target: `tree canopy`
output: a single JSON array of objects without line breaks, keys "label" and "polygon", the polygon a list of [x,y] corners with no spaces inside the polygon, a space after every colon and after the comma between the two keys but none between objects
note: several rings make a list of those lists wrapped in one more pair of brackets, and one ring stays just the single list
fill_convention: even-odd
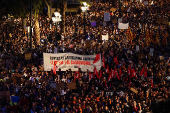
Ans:
[{"label": "tree canopy", "polygon": [[[29,15],[31,6],[30,5],[31,0],[3,0],[0,5],[0,16],[3,17],[5,15],[10,14],[17,18],[18,17],[24,18],[28,16]],[[46,6],[46,3],[51,4],[51,2],[50,2],[51,0],[32,0],[32,10],[34,14],[35,12],[38,13]]]}]

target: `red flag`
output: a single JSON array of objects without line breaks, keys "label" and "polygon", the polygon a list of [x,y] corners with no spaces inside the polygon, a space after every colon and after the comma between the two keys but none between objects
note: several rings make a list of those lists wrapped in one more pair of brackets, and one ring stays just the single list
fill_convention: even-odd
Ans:
[{"label": "red flag", "polygon": [[80,70],[78,68],[78,75],[80,78]]},{"label": "red flag", "polygon": [[100,70],[100,74],[99,77],[101,80],[102,76],[102,70]]},{"label": "red flag", "polygon": [[56,75],[56,71],[57,67],[54,63],[53,72],[53,74]]},{"label": "red flag", "polygon": [[111,73],[108,78],[108,81],[110,81],[112,77]]},{"label": "red flag", "polygon": [[94,77],[96,74],[97,79],[98,77],[99,79],[98,74],[96,67],[94,65],[94,71],[93,75]]},{"label": "red flag", "polygon": [[129,64],[128,69],[128,75],[132,74],[131,73],[131,66]]},{"label": "red flag", "polygon": [[76,73],[75,71],[74,78],[74,83],[76,80]]},{"label": "red flag", "polygon": [[115,76],[118,76],[117,68],[115,66],[115,70],[114,73],[115,71]]},{"label": "red flag", "polygon": [[105,58],[103,53],[102,61],[102,65],[105,69]]},{"label": "red flag", "polygon": [[74,76],[74,81],[75,83],[76,79],[79,79],[79,75],[76,71],[75,73]]},{"label": "red flag", "polygon": [[145,67],[144,72],[144,76],[147,77],[147,69]]},{"label": "red flag", "polygon": [[89,72],[89,79],[90,81],[93,77],[94,76],[90,73],[92,72]]},{"label": "red flag", "polygon": [[132,73],[132,77],[136,77],[137,79],[137,76],[134,68],[133,67]]},{"label": "red flag", "polygon": [[100,54],[96,54],[96,56],[93,62],[93,64],[99,61],[100,59]]},{"label": "red flag", "polygon": [[140,76],[142,76],[144,72],[144,66],[141,71]]},{"label": "red flag", "polygon": [[110,74],[109,73],[109,66],[107,65],[106,73]]},{"label": "red flag", "polygon": [[117,55],[115,58],[114,56],[114,61],[116,64],[117,66],[118,64]]},{"label": "red flag", "polygon": [[119,81],[121,78],[122,73],[121,68],[120,66],[119,72],[119,76],[117,73],[118,76],[117,77]]},{"label": "red flag", "polygon": [[115,75],[115,74],[114,70],[111,69],[111,78],[116,78],[114,77]]}]

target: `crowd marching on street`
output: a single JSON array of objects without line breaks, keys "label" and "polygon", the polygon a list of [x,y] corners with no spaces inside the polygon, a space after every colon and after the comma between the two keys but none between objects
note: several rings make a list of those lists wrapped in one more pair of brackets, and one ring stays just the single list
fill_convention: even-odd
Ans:
[{"label": "crowd marching on street", "polygon": [[[83,13],[71,14],[66,15],[65,26],[65,33],[60,33],[60,27],[56,28],[55,24],[45,15],[39,13],[40,32],[41,38],[44,41],[38,46],[36,46],[33,34],[32,39],[33,48],[29,49],[29,32],[22,30],[22,23],[21,19],[15,19],[15,25],[11,24],[13,20],[8,20],[10,24],[8,28],[4,23],[0,23],[0,74],[0,112],[3,113],[84,113],[170,113],[170,56],[170,40],[169,36],[170,32],[169,25],[170,20],[169,1],[167,0],[158,0],[150,1],[145,4],[139,0],[135,0],[139,2],[122,2],[121,13],[120,11],[119,3],[116,2],[115,6],[112,5],[111,0],[99,0],[97,3],[95,0],[91,0],[91,4],[88,11],[85,14],[85,22]],[[72,53],[82,55],[95,55],[100,54],[101,56],[102,67],[98,70],[94,67],[93,73],[88,70],[85,72],[80,68],[76,71],[69,69],[65,71],[52,69],[51,71],[44,71],[43,53]],[[109,13],[109,21],[104,21],[105,13]],[[123,25],[127,24],[128,28],[124,29],[120,29],[120,24]],[[30,52],[31,57],[28,61],[24,56]],[[70,88],[68,83],[75,83],[75,88]],[[30,25],[30,18],[27,18],[27,25]],[[50,85],[53,83],[58,84],[55,88]],[[101,38],[106,35],[108,39],[104,40]],[[84,24],[86,30],[84,31]]]}]

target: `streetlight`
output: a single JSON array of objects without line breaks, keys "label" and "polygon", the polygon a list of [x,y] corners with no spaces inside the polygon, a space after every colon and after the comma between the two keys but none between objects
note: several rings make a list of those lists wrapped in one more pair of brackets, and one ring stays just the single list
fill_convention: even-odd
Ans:
[{"label": "streetlight", "polygon": [[60,20],[61,22],[61,17],[60,13],[56,10],[54,13],[54,14],[56,16],[52,17],[53,24],[54,22],[56,26],[56,32],[57,30],[57,25]]},{"label": "streetlight", "polygon": [[61,20],[61,16],[60,13],[56,10],[54,13],[54,15],[56,16],[52,17],[53,24],[54,22],[56,26],[56,35],[57,33],[57,26],[58,22],[62,21]]},{"label": "streetlight", "polygon": [[[30,34],[30,26],[27,26],[26,29],[27,30],[27,46],[29,46],[29,34]],[[31,42],[30,43],[31,43]],[[31,45],[31,44],[30,44]]]},{"label": "streetlight", "polygon": [[88,6],[86,2],[83,2],[81,8],[81,9],[84,14],[84,36],[86,31],[85,26],[85,21],[86,23],[85,17],[85,13],[88,9],[89,5]]}]

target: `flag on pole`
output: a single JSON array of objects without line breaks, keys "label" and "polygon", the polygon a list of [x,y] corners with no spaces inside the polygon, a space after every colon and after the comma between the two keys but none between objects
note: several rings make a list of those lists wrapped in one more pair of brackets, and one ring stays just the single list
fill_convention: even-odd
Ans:
[{"label": "flag on pole", "polygon": [[100,70],[100,74],[99,77],[101,80],[102,76],[102,70]]},{"label": "flag on pole", "polygon": [[133,34],[130,28],[129,27],[130,31],[129,29],[129,35],[128,36],[132,44],[132,40],[135,38],[133,38]]},{"label": "flag on pole", "polygon": [[133,67],[132,73],[132,77],[136,77],[137,79],[137,75],[134,68]]},{"label": "flag on pole", "polygon": [[142,76],[144,72],[144,66],[141,71],[140,76]]},{"label": "flag on pole", "polygon": [[163,38],[162,43],[165,47],[167,44],[167,38],[169,35],[167,31],[166,31],[164,35],[163,33]]},{"label": "flag on pole", "polygon": [[136,37],[136,32],[134,30],[133,33],[132,39],[133,41]]},{"label": "flag on pole", "polygon": [[147,46],[150,44],[150,39],[149,30],[147,30],[146,36],[145,40],[146,38],[146,42]]},{"label": "flag on pole", "polygon": [[108,79],[108,81],[110,81],[112,77],[112,74],[110,72]]},{"label": "flag on pole", "polygon": [[89,72],[89,81],[93,78],[93,74],[92,76],[91,72]]},{"label": "flag on pole", "polygon": [[117,66],[118,64],[117,55],[115,58],[114,56],[114,61],[116,64]]},{"label": "flag on pole", "polygon": [[127,72],[130,77],[131,73],[131,65],[128,66],[128,71]]},{"label": "flag on pole", "polygon": [[157,30],[156,38],[155,45],[157,44],[160,45],[159,38],[159,30]]},{"label": "flag on pole", "polygon": [[111,69],[111,78],[115,78],[114,75],[115,77],[115,73],[113,69]]},{"label": "flag on pole", "polygon": [[56,75],[56,73],[57,67],[55,63],[53,69],[53,74]]},{"label": "flag on pole", "polygon": [[98,79],[99,78],[98,75],[98,73],[96,67],[94,65],[94,69],[93,78],[95,75]]},{"label": "flag on pole", "polygon": [[74,81],[75,83],[76,79],[79,79],[79,75],[76,71],[75,73],[74,76]]},{"label": "flag on pole", "polygon": [[147,77],[147,70],[148,69],[144,68],[144,76]]},{"label": "flag on pole", "polygon": [[114,69],[115,75],[116,78],[118,75],[117,69],[115,65],[115,71]]},{"label": "flag on pole", "polygon": [[109,66],[107,65],[106,73],[110,74],[109,73]]}]

